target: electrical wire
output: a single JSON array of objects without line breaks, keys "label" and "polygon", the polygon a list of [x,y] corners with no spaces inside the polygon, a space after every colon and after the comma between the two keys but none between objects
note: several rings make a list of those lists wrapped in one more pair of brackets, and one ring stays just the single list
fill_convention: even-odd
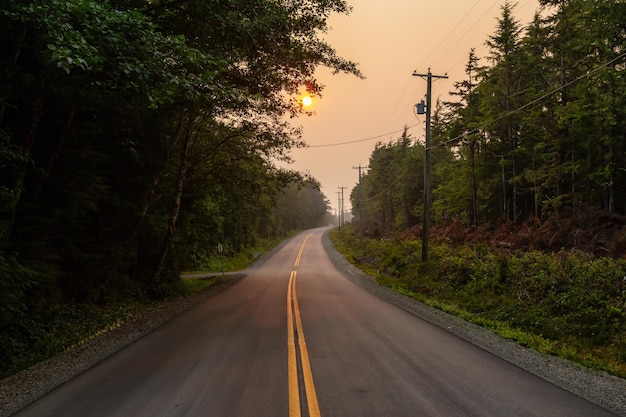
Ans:
[{"label": "electrical wire", "polygon": [[[475,2],[468,10],[465,14],[448,33],[444,39],[440,42],[424,60],[425,62],[438,50],[440,46],[444,44],[476,7],[480,2],[480,0],[476,0]],[[350,141],[320,145],[310,145],[306,147],[310,148],[329,147],[351,144],[377,139],[388,135],[397,133],[402,131],[403,129],[392,132],[384,133],[374,137]],[[466,34],[482,20],[487,14],[500,0],[496,0],[483,14],[480,18],[473,23],[468,30],[461,35],[457,41],[445,50],[433,64],[437,62],[451,50],[460,40],[464,38]],[[382,130],[386,129],[387,126],[399,107],[410,85],[410,79],[409,79],[404,89],[393,110],[384,125]],[[410,128],[415,127],[418,125],[414,125],[407,127]],[[531,0],[526,0],[525,4]]]},{"label": "electrical wire", "polygon": [[[446,73],[450,73],[455,69],[464,61],[468,58],[465,56],[460,59],[446,71],[448,72]],[[523,9],[530,1],[531,0],[526,0],[521,6],[517,5],[516,4],[516,9]],[[494,4],[483,15],[479,20],[479,21],[492,9],[495,4]],[[478,21],[464,33],[463,38],[466,34],[475,26]],[[440,59],[444,56],[441,56],[435,63]],[[452,48],[452,46],[448,49],[448,50]],[[456,45],[457,41],[453,46]],[[448,52],[447,50],[446,53]]]},{"label": "electrical wire", "polygon": [[[599,71],[603,68],[611,65],[622,58],[626,57],[626,53],[624,53],[606,63],[598,66],[587,73],[563,85],[556,88],[533,100],[501,116],[470,131],[447,140],[431,146],[420,153],[419,158],[428,150],[441,146],[456,142],[467,136],[478,132],[493,124],[529,107],[558,92],[582,80],[591,76]],[[388,135],[392,135],[417,126],[421,123],[418,123],[395,131],[386,133],[372,137],[328,144],[318,145],[309,145],[305,148],[316,148],[340,146],[369,141],[382,138]],[[363,202],[370,201],[378,197],[389,189],[386,189],[374,196],[361,200]],[[464,36],[479,22],[477,21],[462,35]],[[487,13],[497,2],[496,1],[483,15],[479,20],[483,18]],[[398,178],[402,178],[408,171],[407,167]],[[442,56],[446,54],[458,41],[454,45],[449,48]],[[531,0],[527,0],[523,5],[527,4]],[[394,113],[398,106],[397,104]]]},{"label": "electrical wire", "polygon": [[463,39],[464,39],[467,34],[492,10],[495,5],[499,3],[500,0],[496,0],[480,17],[480,18],[475,21],[452,45],[441,54],[439,56],[435,61],[431,63],[431,66],[435,65],[438,62],[455,46]]},{"label": "electrical wire", "polygon": [[[454,27],[451,31],[450,30],[443,40],[439,42],[439,43],[425,59],[424,57],[423,63],[417,68],[422,68],[428,60],[439,48],[454,32],[471,12],[478,4],[481,0],[477,0],[474,4]],[[444,54],[448,52],[450,49],[449,47]],[[476,22],[472,27],[475,26]]]},{"label": "electrical wire", "polygon": [[[383,137],[401,132],[403,132],[405,128],[371,137],[360,139],[342,142],[338,142],[334,143],[317,145],[308,145],[304,148],[315,148],[330,147],[339,146],[369,141],[382,138]],[[419,125],[419,122],[418,124],[407,126],[406,129],[410,129]]]},{"label": "electrical wire", "polygon": [[408,78],[406,84],[400,97],[397,101],[395,106],[394,107],[387,120],[383,126],[382,130],[385,130],[389,124],[389,123],[395,114],[403,100],[405,95],[409,88],[411,84],[411,78]]},{"label": "electrical wire", "polygon": [[[454,27],[446,36],[432,51],[423,61],[422,64],[417,68],[422,68],[425,62],[427,62],[430,57],[435,53],[444,42],[448,40],[448,39],[461,24],[470,13],[480,2],[480,0],[476,0],[476,2],[465,14]],[[449,47],[445,53],[447,53],[450,49]]]},{"label": "electrical wire", "polygon": [[[481,0],[477,0],[474,4],[448,33],[444,39],[439,42],[439,43],[424,60],[425,63],[439,48],[450,37],[469,15],[475,7],[479,4]],[[411,80],[409,77],[400,97],[397,101],[394,107],[387,120],[383,126],[382,130],[386,129],[390,122],[394,117],[400,105],[400,104],[404,102],[403,100],[411,84]],[[420,67],[424,66],[422,64]]]}]

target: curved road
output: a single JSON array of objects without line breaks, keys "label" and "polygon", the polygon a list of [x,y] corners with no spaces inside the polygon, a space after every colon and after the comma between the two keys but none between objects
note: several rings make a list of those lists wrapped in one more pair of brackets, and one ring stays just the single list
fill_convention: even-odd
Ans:
[{"label": "curved road", "polygon": [[68,382],[14,416],[104,417],[177,416],[245,417],[312,416],[362,417],[437,416],[537,416],[598,417],[615,415],[533,375],[373,295],[352,283],[336,270],[324,251],[321,241],[325,229],[317,229],[294,237],[260,265],[250,269],[244,279],[173,319],[145,337]]}]

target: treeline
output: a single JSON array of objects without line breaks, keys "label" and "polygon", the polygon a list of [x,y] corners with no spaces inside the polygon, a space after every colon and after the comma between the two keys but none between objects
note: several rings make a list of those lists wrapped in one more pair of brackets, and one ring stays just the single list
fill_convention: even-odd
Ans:
[{"label": "treeline", "polygon": [[[577,207],[591,207],[624,215],[626,209],[626,3],[607,0],[541,0],[542,8],[528,27],[521,27],[514,17],[514,5],[508,1],[503,7],[494,32],[486,41],[488,52],[482,59],[471,50],[465,67],[466,79],[455,84],[451,102],[439,102],[433,110],[431,142],[433,221],[456,219],[468,225],[492,225],[502,219],[518,222],[571,214]],[[370,157],[369,170],[351,196],[355,217],[362,213],[363,228],[371,233],[402,231],[421,223],[423,212],[423,165],[425,148],[405,133],[400,139],[387,144],[379,144]]]},{"label": "treeline", "polygon": [[326,226],[330,224],[334,223],[334,216],[329,212],[330,204],[324,195],[319,191],[321,186],[318,181],[309,177],[305,181],[304,185],[293,183],[284,188],[278,199],[275,212],[275,223],[280,230],[301,230],[316,227]]},{"label": "treeline", "polygon": [[[299,131],[284,120],[301,112],[297,97],[302,89],[318,94],[321,89],[313,74],[319,65],[360,76],[355,64],[336,55],[334,49],[320,38],[331,14],[350,12],[346,2],[313,0],[281,1],[264,0],[102,1],[70,0],[6,0],[0,7],[0,335],[28,337],[28,322],[45,316],[48,306],[65,301],[103,302],[136,295],[160,296],[176,286],[182,269],[190,267],[190,262],[221,243],[235,251],[252,244],[260,237],[278,236],[295,227],[312,227],[326,222],[327,203],[315,179],[278,167],[277,162],[289,160],[289,149],[302,145]],[[307,200],[295,209],[291,197]]]}]

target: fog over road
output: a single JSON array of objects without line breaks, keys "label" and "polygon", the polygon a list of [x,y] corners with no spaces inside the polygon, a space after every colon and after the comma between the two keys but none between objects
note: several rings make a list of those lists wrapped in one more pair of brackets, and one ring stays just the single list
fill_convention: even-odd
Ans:
[{"label": "fog over road", "polygon": [[297,235],[259,265],[248,270],[245,278],[194,307],[19,412],[14,416],[110,417],[201,416],[222,417],[334,416],[338,417],[391,416],[453,417],[458,416],[568,416],[595,417],[615,415],[511,364],[408,312],[376,297],[347,279],[333,265],[322,247],[323,228]]}]

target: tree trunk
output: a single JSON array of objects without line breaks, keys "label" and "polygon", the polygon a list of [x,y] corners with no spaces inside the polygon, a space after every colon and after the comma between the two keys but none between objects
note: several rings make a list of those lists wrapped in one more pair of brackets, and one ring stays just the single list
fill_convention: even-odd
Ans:
[{"label": "tree trunk", "polygon": [[8,242],[10,236],[10,232],[15,221],[18,206],[22,196],[25,179],[27,173],[30,160],[30,156],[35,143],[39,124],[44,113],[43,109],[44,103],[42,99],[37,99],[35,105],[31,123],[24,136],[24,144],[22,149],[24,161],[18,172],[13,184],[13,200],[11,203],[10,212],[11,212],[6,233],[3,239]]},{"label": "tree trunk", "polygon": [[[560,5],[560,10],[559,12],[561,16],[562,30],[559,47],[559,71],[561,91],[559,107],[564,107],[568,104],[567,75],[568,66],[565,57],[565,40],[568,35],[568,30],[567,19],[565,15],[565,2],[563,1]],[[559,167],[557,171],[558,176],[556,180],[557,188],[557,196],[560,196],[566,193],[564,176],[562,172],[562,167],[566,162],[567,158],[566,151],[563,143],[558,143],[559,138],[567,137],[567,129],[558,129],[557,143],[556,143],[558,150],[558,163]],[[561,209],[559,206],[557,210]]]},{"label": "tree trunk", "polygon": [[511,152],[512,174],[512,220],[517,222],[518,216],[518,211],[519,211],[517,198],[518,194],[517,173],[517,141],[512,133],[512,129],[510,124],[508,128],[511,145]]},{"label": "tree trunk", "polygon": [[[15,40],[12,44],[11,55],[11,63],[13,70],[16,66],[27,34],[27,26],[23,25],[19,33],[15,38]],[[0,125],[3,123],[5,110],[6,110],[6,103],[4,98],[0,98]]]},{"label": "tree trunk", "polygon": [[38,199],[45,184],[50,175],[67,137],[69,133],[76,111],[76,107],[72,106],[67,115],[63,128],[59,134],[56,145],[49,157],[45,170],[40,174],[36,185],[33,194],[34,199]]},{"label": "tree trunk", "polygon": [[470,162],[471,188],[472,196],[471,194],[470,213],[470,226],[474,226],[477,225],[477,187],[475,167],[475,141],[472,137],[470,140]]},{"label": "tree trunk", "polygon": [[502,150],[501,157],[501,175],[502,197],[502,204],[501,211],[502,209],[501,215],[508,217],[508,207],[507,194],[506,179],[505,160],[505,156]]},{"label": "tree trunk", "polygon": [[536,149],[533,149],[532,158],[533,180],[534,203],[534,214],[536,218],[540,218],[539,206],[540,198],[540,194],[538,191],[537,170],[536,163]]},{"label": "tree trunk", "polygon": [[[135,228],[133,230],[128,239],[132,241],[136,239],[139,233],[141,227],[142,221],[145,217],[153,203],[159,200],[160,196],[157,191],[161,181],[169,174],[165,173],[159,173],[154,178],[151,189],[148,195],[144,200],[140,212],[140,217]],[[185,124],[185,111],[181,109],[179,113],[179,117],[178,124],[168,148],[166,156],[166,161],[170,160],[174,151],[182,136]]]},{"label": "tree trunk", "polygon": [[161,281],[161,276],[165,268],[167,258],[172,247],[174,237],[177,227],[177,222],[179,217],[186,176],[190,165],[191,149],[194,143],[194,136],[192,126],[193,115],[190,115],[186,131],[184,137],[185,142],[181,156],[176,187],[173,204],[171,209],[167,227],[154,276],[154,282],[157,283]]},{"label": "tree trunk", "polygon": [[608,196],[608,210],[612,212],[615,211],[615,189],[614,166],[615,168],[614,159],[614,150],[612,140],[611,138],[610,148],[609,155],[609,183],[607,188]]}]

